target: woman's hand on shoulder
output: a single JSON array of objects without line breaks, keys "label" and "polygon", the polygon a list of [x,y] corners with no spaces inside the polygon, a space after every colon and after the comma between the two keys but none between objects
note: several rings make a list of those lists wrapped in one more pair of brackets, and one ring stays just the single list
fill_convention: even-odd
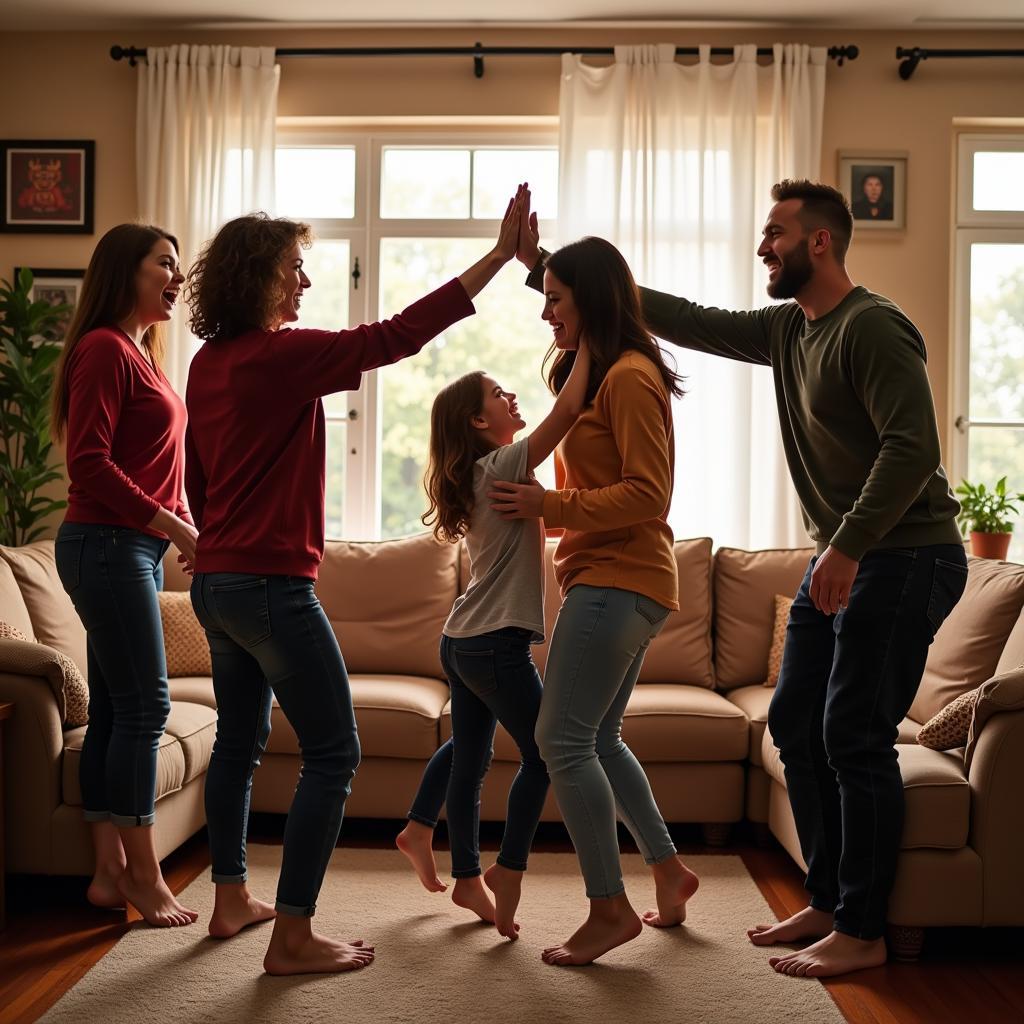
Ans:
[{"label": "woman's hand on shoulder", "polygon": [[521,484],[504,481],[496,481],[487,495],[491,502],[491,508],[505,519],[539,518],[543,517],[543,505],[546,489],[534,479],[527,483]]}]

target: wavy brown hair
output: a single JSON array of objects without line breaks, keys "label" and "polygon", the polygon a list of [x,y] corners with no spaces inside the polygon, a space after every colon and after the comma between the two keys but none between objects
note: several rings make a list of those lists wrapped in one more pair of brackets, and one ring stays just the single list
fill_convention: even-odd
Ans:
[{"label": "wavy brown hair", "polygon": [[[639,292],[627,263],[617,248],[605,239],[590,236],[569,244],[547,257],[545,266],[561,283],[571,290],[580,320],[579,333],[585,337],[591,353],[591,366],[586,401],[592,402],[609,369],[627,349],[640,352],[656,365],[668,390],[678,398],[684,394],[683,379],[666,361],[664,354],[653,339],[643,319]],[[575,350],[560,350],[553,344],[544,358],[549,388],[556,395],[563,387],[575,360]]]},{"label": "wavy brown hair", "polygon": [[[68,366],[76,348],[84,335],[99,327],[114,327],[132,314],[137,300],[135,277],[141,263],[160,240],[170,241],[177,253],[179,249],[177,238],[158,226],[135,223],[124,223],[111,228],[99,240],[90,259],[82,284],[80,297],[64,338],[64,345],[57,365],[51,403],[51,429],[57,439],[62,438],[67,424],[69,397]],[[140,342],[157,365],[161,363],[164,353],[163,323],[150,325]]]},{"label": "wavy brown hair", "polygon": [[280,268],[281,261],[296,242],[303,248],[310,248],[313,232],[308,224],[281,218],[270,218],[266,213],[261,212],[230,220],[205,246],[188,273],[186,296],[190,309],[190,327],[194,335],[208,341],[221,341],[252,330],[272,330],[278,326],[277,315],[285,295]]},{"label": "wavy brown hair", "polygon": [[472,417],[482,413],[484,371],[478,370],[464,375],[442,389],[432,404],[428,467],[423,481],[429,501],[429,509],[420,517],[423,524],[430,525],[437,540],[454,543],[464,536],[470,527],[473,508],[474,463],[494,448],[471,423]]}]

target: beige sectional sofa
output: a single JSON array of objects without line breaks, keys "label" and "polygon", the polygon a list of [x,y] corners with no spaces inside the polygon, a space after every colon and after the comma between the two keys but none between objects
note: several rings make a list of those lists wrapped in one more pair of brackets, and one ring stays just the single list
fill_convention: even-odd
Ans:
[{"label": "beige sectional sofa", "polygon": [[[730,825],[746,818],[769,828],[799,863],[800,853],[786,796],[784,774],[765,722],[772,690],[764,685],[774,622],[774,595],[796,593],[810,551],[713,551],[709,538],[676,542],[681,604],[651,647],[624,722],[624,737],[644,764],[667,821],[702,823],[708,841],[724,841]],[[1024,566],[971,559],[967,594],[933,644],[922,689],[901,734],[900,762],[907,788],[907,823],[890,920],[911,929],[932,925],[1024,924],[1024,890],[1016,869],[1024,860],[1024,804],[1016,789],[1024,775],[1024,674],[1005,676],[985,721],[971,738],[969,770],[964,751],[938,752],[916,745],[918,725],[959,694],[1024,663]],[[438,660],[439,629],[468,576],[464,549],[423,536],[378,543],[329,542],[317,591],[339,638],[349,671],[364,755],[346,812],[349,817],[403,818],[427,758],[450,733],[448,694]],[[90,845],[81,814],[77,770],[84,728],[63,729],[56,702],[45,680],[7,671],[0,639],[0,700],[16,702],[15,715],[5,723],[4,761],[7,865],[11,872],[83,874],[91,870]],[[159,756],[156,840],[162,857],[203,826],[202,786],[215,732],[214,696],[208,675],[171,678],[172,711]],[[0,548],[0,619],[71,657],[85,671],[85,634],[56,576],[51,540],[19,548]],[[284,812],[290,803],[299,765],[296,735],[275,705],[271,739],[254,784],[252,806],[255,811]],[[500,820],[518,756],[510,739],[500,728],[481,807],[484,819]],[[559,605],[548,550],[548,630]],[[166,588],[184,591],[188,581],[168,558]],[[557,820],[557,807],[550,798],[544,817]],[[535,653],[543,672],[546,644]],[[907,933],[909,951],[918,932]]]}]

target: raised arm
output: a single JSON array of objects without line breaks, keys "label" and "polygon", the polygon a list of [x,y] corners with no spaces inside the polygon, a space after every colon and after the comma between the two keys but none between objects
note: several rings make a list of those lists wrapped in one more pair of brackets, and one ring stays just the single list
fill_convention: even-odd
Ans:
[{"label": "raised arm", "polygon": [[589,378],[591,360],[589,348],[581,339],[571,371],[550,412],[528,437],[527,470],[531,471],[545,461],[573,425],[584,407]]}]

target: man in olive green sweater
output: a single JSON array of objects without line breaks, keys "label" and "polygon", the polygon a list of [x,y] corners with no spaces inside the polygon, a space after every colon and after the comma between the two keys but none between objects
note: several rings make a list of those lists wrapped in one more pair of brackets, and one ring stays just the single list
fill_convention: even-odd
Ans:
[{"label": "man in olive green sweater", "polygon": [[[844,264],[854,224],[845,198],[829,186],[803,181],[783,181],[772,188],[773,205],[757,251],[768,269],[770,297],[796,300],[745,313],[704,307],[668,294],[641,289],[644,312],[653,333],[682,347],[772,367],[784,448],[807,528],[818,546],[791,609],[782,668],[769,713],[769,726],[785,767],[788,791],[807,868],[808,907],[783,922],[747,931],[755,945],[812,942],[803,950],[769,959],[779,973],[824,977],[881,964],[886,956],[884,929],[903,825],[903,787],[895,749],[898,726],[913,703],[934,633],[958,601],[966,583],[966,558],[954,519],[959,509],[940,463],[940,446],[922,336],[895,303],[851,282]],[[534,232],[522,240],[518,256],[530,269],[534,288],[543,259]]]}]

